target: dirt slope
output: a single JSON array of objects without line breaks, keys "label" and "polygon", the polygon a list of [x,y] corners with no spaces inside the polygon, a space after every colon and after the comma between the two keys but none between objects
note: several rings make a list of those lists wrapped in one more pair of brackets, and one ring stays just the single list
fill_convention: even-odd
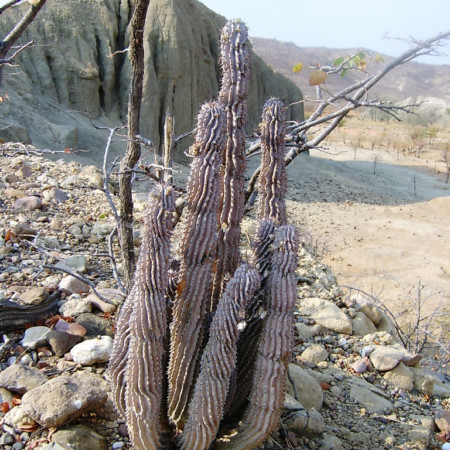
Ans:
[{"label": "dirt slope", "polygon": [[[311,242],[323,255],[324,262],[332,268],[341,284],[354,286],[379,297],[397,313],[411,313],[412,306],[409,300],[415,296],[419,280],[424,286],[423,297],[431,296],[428,302],[430,308],[435,306],[441,301],[448,306],[450,298],[450,186],[435,176],[431,170],[424,166],[424,161],[409,156],[398,161],[390,153],[359,150],[355,161],[353,150],[341,148],[339,154],[326,154],[314,150],[310,156],[300,156],[289,169],[291,209],[292,218],[312,234]],[[377,161],[374,174],[374,159],[376,155]]]}]

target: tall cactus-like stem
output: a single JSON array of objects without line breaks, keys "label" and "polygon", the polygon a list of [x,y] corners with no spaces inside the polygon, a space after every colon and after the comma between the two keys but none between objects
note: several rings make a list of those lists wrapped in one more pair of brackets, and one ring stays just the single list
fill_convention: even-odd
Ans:
[{"label": "tall cactus-like stem", "polygon": [[119,411],[126,417],[132,441],[137,448],[155,449],[159,447],[163,426],[161,416],[163,394],[163,365],[167,335],[166,292],[168,281],[170,242],[174,204],[173,191],[171,187],[166,185],[158,185],[150,196],[143,236],[141,252],[138,262],[132,289],[122,309],[118,324],[109,370],[112,382],[113,397]]},{"label": "tall cactus-like stem", "polygon": [[239,348],[239,368],[236,391],[229,411],[234,412],[240,408],[247,397],[252,385],[252,376],[256,359],[255,350],[261,335],[263,320],[266,314],[270,293],[267,288],[267,279],[272,270],[272,245],[274,241],[276,225],[283,225],[287,224],[286,208],[284,199],[287,181],[284,161],[285,149],[284,141],[285,129],[285,122],[284,103],[278,99],[271,98],[265,104],[263,109],[261,127],[261,144],[262,150],[261,173],[259,185],[259,194],[258,213],[259,221],[253,248],[253,263],[258,270],[261,278],[261,290],[249,306],[248,313],[248,324],[242,336]]},{"label": "tall cactus-like stem", "polygon": [[202,340],[202,327],[211,290],[210,284],[216,238],[220,188],[219,174],[225,137],[225,115],[220,105],[216,103],[203,105],[199,115],[194,152],[196,156],[193,162],[188,183],[188,196],[185,210],[187,214],[187,222],[181,246],[181,266],[178,281],[177,296],[174,303],[171,330],[171,349],[168,375],[169,379],[169,416],[179,429],[183,429],[185,411],[188,403]]},{"label": "tall cactus-like stem", "polygon": [[262,158],[259,188],[258,217],[261,219],[272,219],[276,224],[283,225],[287,223],[286,209],[284,197],[285,197],[287,183],[286,172],[284,159],[285,155],[285,146],[284,142],[285,132],[285,114],[283,102],[277,99],[271,98],[265,104],[263,110],[261,128],[261,138]]},{"label": "tall cactus-like stem", "polygon": [[249,406],[244,419],[236,434],[232,436],[228,442],[223,444],[221,448],[234,449],[252,449],[261,443],[273,430],[277,426],[284,397],[287,367],[290,360],[293,342],[293,312],[296,299],[296,281],[295,270],[297,265],[298,239],[296,228],[289,226],[279,226],[276,232],[272,262],[272,272],[268,280],[269,302],[268,309],[257,351],[255,368],[249,402]]},{"label": "tall cactus-like stem", "polygon": [[245,140],[244,128],[247,117],[247,101],[250,78],[250,56],[247,26],[242,22],[228,22],[223,28],[220,41],[221,46],[222,85],[219,94],[219,100],[225,111],[227,119],[227,137],[224,152],[222,171],[223,182],[219,223],[217,258],[217,270],[214,280],[211,310],[214,310],[223,288],[223,282],[224,276],[233,274],[239,264],[240,224],[243,216],[244,206]]},{"label": "tall cactus-like stem", "polygon": [[259,287],[259,276],[256,270],[246,265],[240,265],[236,271],[234,276],[229,282],[219,302],[210,330],[208,343],[203,353],[199,375],[189,409],[189,419],[184,430],[182,441],[182,449],[189,450],[208,449],[217,433],[223,414],[231,376],[236,364],[236,346],[239,333],[239,324],[243,322],[245,315],[245,308]]}]

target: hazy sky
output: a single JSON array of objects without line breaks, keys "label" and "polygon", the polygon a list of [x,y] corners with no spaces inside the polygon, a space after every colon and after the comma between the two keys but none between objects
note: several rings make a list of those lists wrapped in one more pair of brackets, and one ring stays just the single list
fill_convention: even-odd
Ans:
[{"label": "hazy sky", "polygon": [[[387,34],[392,37],[425,39],[450,29],[450,0],[374,0],[370,1],[356,0],[199,0],[211,9],[229,19],[239,18],[245,21],[249,28],[250,36],[277,39],[281,41],[292,42],[299,46],[312,47],[349,48],[365,48],[393,56],[397,56],[409,47],[394,40],[383,38]],[[439,64],[450,64],[450,43],[444,50],[448,56],[444,58],[428,58],[420,62]]]}]

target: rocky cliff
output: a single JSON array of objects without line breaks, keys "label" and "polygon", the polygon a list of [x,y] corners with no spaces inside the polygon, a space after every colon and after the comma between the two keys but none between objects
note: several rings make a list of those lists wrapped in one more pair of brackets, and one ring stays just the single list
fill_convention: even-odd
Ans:
[{"label": "rocky cliff", "polygon": [[[89,119],[94,119],[96,123],[115,126],[125,123],[130,75],[130,65],[126,53],[114,53],[126,48],[128,44],[128,28],[133,4],[133,0],[76,0],[70,1],[54,0],[46,4],[20,42],[35,41],[36,47],[23,52],[16,62],[21,66],[7,69],[1,91],[9,96],[0,108],[0,139],[32,142],[37,146],[59,149],[69,147],[96,150],[98,161],[105,137],[91,126]],[[195,0],[151,0],[145,31],[146,69],[142,115],[141,134],[159,145],[166,110],[175,115],[177,135],[192,129],[198,109],[202,102],[216,96],[219,88],[220,70],[218,60],[218,45],[220,30],[226,20]],[[301,92],[293,83],[271,69],[257,56],[252,54],[252,77],[250,90],[248,131],[257,126],[263,101],[270,96],[279,96],[289,103],[301,100]],[[26,6],[11,8],[0,17],[0,29],[8,31],[24,11]],[[289,108],[288,118],[300,118],[303,113],[301,106]]]}]

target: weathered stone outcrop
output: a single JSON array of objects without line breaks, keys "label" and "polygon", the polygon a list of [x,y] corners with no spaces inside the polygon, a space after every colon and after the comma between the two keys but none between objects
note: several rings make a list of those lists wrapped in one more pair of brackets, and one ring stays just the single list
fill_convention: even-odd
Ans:
[{"label": "weathered stone outcrop", "polygon": [[[67,147],[89,148],[98,152],[90,157],[94,160],[99,160],[105,140],[92,126],[86,116],[110,126],[115,126],[126,121],[130,66],[126,53],[112,54],[127,47],[128,29],[133,0],[72,0],[54,0],[47,3],[22,38],[22,44],[32,39],[39,45],[23,52],[17,60],[24,72],[13,75],[17,68],[7,69],[0,92],[8,94],[9,101],[3,103],[0,113],[0,139],[11,139],[12,126],[22,125],[35,145],[59,149]],[[219,89],[220,71],[218,59],[220,30],[226,20],[195,0],[151,0],[145,32],[146,70],[142,111],[141,133],[159,146],[166,109],[175,115],[176,136],[193,128],[199,105],[216,97]],[[257,56],[251,53],[252,74],[249,97],[248,131],[257,126],[264,101],[271,96],[282,98],[288,104],[301,98],[301,93],[293,83],[274,71]],[[0,18],[0,29],[9,30],[24,11],[25,5],[8,9]],[[300,118],[303,112],[300,105],[287,110],[287,119]],[[181,154],[187,147],[187,143],[176,150]]]}]

